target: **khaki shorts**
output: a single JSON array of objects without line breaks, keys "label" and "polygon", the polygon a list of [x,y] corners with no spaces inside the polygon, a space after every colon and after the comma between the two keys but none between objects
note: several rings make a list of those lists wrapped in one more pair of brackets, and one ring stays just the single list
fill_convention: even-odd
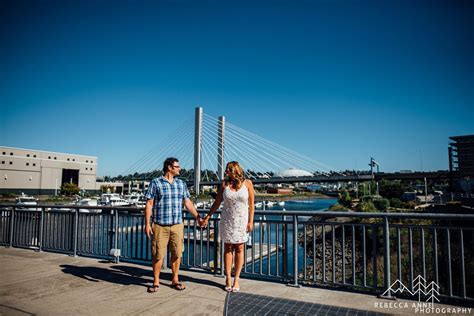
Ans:
[{"label": "khaki shorts", "polygon": [[157,261],[164,258],[168,247],[172,258],[181,258],[184,250],[184,224],[182,223],[174,225],[166,226],[162,226],[157,224],[153,224],[153,235],[151,243],[151,248],[152,258]]}]

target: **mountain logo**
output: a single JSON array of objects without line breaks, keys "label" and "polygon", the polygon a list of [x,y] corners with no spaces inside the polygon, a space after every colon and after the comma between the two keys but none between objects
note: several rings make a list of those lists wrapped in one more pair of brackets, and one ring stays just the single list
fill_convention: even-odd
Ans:
[{"label": "mountain logo", "polygon": [[412,282],[410,289],[406,286],[401,281],[397,279],[388,289],[386,289],[382,295],[383,297],[389,293],[394,294],[407,292],[412,296],[418,295],[418,301],[421,302],[422,298],[427,302],[431,301],[432,304],[436,301],[439,302],[438,296],[440,295],[439,292],[440,287],[433,281],[427,284],[427,281],[419,274]]}]

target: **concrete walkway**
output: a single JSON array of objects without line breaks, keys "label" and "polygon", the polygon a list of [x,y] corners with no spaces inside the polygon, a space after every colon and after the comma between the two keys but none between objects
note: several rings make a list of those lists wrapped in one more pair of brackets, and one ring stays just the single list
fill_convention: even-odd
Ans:
[{"label": "concrete walkway", "polygon": [[[188,286],[185,291],[179,292],[169,287],[170,281],[170,270],[162,272],[162,284],[157,293],[151,294],[146,292],[147,286],[152,282],[151,268],[141,265],[121,263],[117,264],[95,259],[43,252],[39,253],[32,250],[0,247],[0,315],[107,315],[111,314],[140,315],[224,315],[227,292],[223,291],[223,279],[206,273],[182,271],[181,279]],[[414,308],[378,307],[385,303],[395,303],[368,295],[306,287],[294,288],[277,283],[243,279],[241,283],[242,293],[288,300],[390,314],[415,314]],[[406,302],[411,305],[413,301],[397,301],[397,305]],[[439,307],[444,305],[435,304]]]}]

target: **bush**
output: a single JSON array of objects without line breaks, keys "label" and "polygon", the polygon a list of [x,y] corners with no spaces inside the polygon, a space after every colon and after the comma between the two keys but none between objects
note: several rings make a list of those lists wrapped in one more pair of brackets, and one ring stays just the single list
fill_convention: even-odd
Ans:
[{"label": "bush", "polygon": [[390,200],[390,206],[396,208],[403,208],[404,206],[403,202],[399,199],[397,198],[393,198],[391,199]]},{"label": "bush", "polygon": [[388,199],[384,198],[378,198],[373,201],[375,208],[381,211],[385,211],[390,205],[390,203]]},{"label": "bush", "polygon": [[61,188],[61,192],[63,195],[70,196],[77,194],[80,192],[80,188],[76,184],[72,183],[64,183]]},{"label": "bush", "polygon": [[349,193],[347,190],[343,190],[338,193],[339,198],[338,200],[339,204],[340,204],[346,207],[350,206],[352,198],[351,198]]},{"label": "bush", "polygon": [[331,207],[327,210],[337,212],[339,211],[340,212],[347,212],[348,210],[347,208],[342,205],[338,203],[331,205]]},{"label": "bush", "polygon": [[358,205],[358,209],[363,212],[376,212],[377,210],[373,202],[369,201],[363,201]]},{"label": "bush", "polygon": [[389,199],[396,198],[400,199],[400,198],[406,190],[407,188],[399,182],[397,181],[392,181],[382,180],[380,184],[380,187],[379,191],[380,195],[384,197]]}]

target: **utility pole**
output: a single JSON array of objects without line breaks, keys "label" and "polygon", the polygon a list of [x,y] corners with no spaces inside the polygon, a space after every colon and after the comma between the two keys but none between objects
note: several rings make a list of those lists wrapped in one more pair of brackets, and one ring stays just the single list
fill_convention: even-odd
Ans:
[{"label": "utility pole", "polygon": [[202,123],[202,119],[203,109],[200,107],[195,107],[195,140],[194,145],[195,143],[194,154],[194,185],[196,197],[200,194],[200,179],[201,165],[200,167],[201,161],[201,141]]},{"label": "utility pole", "polygon": [[223,180],[224,178],[224,148],[225,117],[221,115],[218,119],[218,130],[217,139],[218,153],[217,157],[218,163],[218,174],[219,180]]}]

